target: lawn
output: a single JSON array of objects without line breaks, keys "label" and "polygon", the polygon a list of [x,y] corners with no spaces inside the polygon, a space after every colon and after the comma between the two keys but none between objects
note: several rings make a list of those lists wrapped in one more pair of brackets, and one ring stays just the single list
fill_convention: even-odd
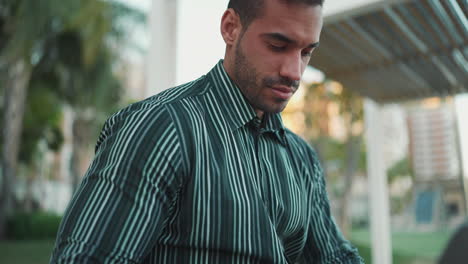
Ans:
[{"label": "lawn", "polygon": [[52,250],[54,244],[54,240],[48,240],[44,241],[0,241],[0,263],[9,264],[48,264]]},{"label": "lawn", "polygon": [[[396,233],[392,234],[393,255],[393,264],[417,264],[435,263],[437,258],[443,250],[447,242],[450,237],[451,233],[447,232],[419,233],[414,232],[402,233]],[[0,263],[11,264],[48,264],[54,241],[52,240],[45,241],[6,241],[0,242]],[[367,264],[371,264],[370,234],[368,230],[357,230],[352,232],[351,240],[355,246],[357,246],[361,255],[365,260]]]},{"label": "lawn", "polygon": [[[396,232],[392,234],[393,260],[393,264],[400,264],[427,263],[429,264],[436,263],[437,259],[444,249],[452,233],[448,231],[441,231],[439,232],[429,232],[425,233],[413,232]],[[368,230],[357,230],[352,232],[351,239],[358,248],[366,263],[371,263],[370,234]]]}]

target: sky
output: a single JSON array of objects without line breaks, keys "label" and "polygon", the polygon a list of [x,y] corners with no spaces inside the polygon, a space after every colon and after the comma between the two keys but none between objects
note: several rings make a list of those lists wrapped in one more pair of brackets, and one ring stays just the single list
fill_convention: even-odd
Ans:
[{"label": "sky", "polygon": [[221,17],[227,6],[228,1],[222,0],[179,0],[179,20],[177,36],[178,46],[177,44],[176,81],[179,84],[187,82],[197,78],[209,71],[220,59],[224,57],[224,42],[221,36],[219,28]]}]

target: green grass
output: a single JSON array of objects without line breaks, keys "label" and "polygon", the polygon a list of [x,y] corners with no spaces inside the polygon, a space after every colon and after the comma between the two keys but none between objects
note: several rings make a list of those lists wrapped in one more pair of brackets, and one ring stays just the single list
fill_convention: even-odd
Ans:
[{"label": "green grass", "polygon": [[54,244],[54,240],[46,240],[44,241],[0,241],[0,263],[9,264],[45,264],[49,263],[50,257]]},{"label": "green grass", "polygon": [[[393,254],[392,259],[394,264],[431,264],[435,263],[433,259],[429,259],[421,257],[415,256],[407,256],[401,255],[397,252],[393,251]],[[370,245],[365,245],[359,244],[354,242],[353,245],[357,247],[359,251],[360,255],[365,261],[366,264],[371,264],[372,262],[372,258]]]},{"label": "green grass", "polygon": [[[429,232],[425,233],[415,232],[396,232],[392,234],[393,259],[393,263],[398,264],[427,263],[435,263],[438,257],[444,249],[452,233],[448,231],[441,231],[439,232]],[[371,263],[371,251],[370,234],[368,230],[357,230],[352,232],[351,239],[354,245],[359,249],[360,253],[367,263]]]},{"label": "green grass", "polygon": [[[421,233],[412,232],[402,233],[392,233],[393,257],[393,264],[400,264],[429,263],[434,263],[443,250],[451,235],[448,231],[443,232]],[[54,243],[53,239],[43,241],[0,241],[0,263],[11,264],[48,264]],[[371,264],[371,251],[370,234],[368,230],[354,230],[351,235],[351,239],[354,245],[357,246],[361,255],[367,264]]]}]

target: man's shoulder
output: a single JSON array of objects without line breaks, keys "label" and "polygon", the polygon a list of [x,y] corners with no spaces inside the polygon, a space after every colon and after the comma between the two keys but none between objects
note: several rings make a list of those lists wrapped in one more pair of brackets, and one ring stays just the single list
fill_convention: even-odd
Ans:
[{"label": "man's shoulder", "polygon": [[157,94],[140,101],[131,104],[123,108],[111,116],[109,120],[115,119],[116,120],[131,118],[136,115],[140,116],[140,118],[147,116],[151,118],[162,118],[164,119],[183,114],[182,112],[191,110],[179,106],[192,103],[199,100],[199,98],[207,93],[210,87],[209,83],[205,75],[198,79],[191,82],[167,89]]},{"label": "man's shoulder", "polygon": [[[132,130],[156,132],[161,135],[171,133],[176,127],[174,120],[179,124],[185,120],[195,119],[201,115],[199,104],[200,96],[204,96],[209,89],[209,85],[204,76],[194,81],[171,88],[160,93],[140,101],[131,104],[121,109],[110,116],[106,121],[103,127],[98,143],[112,134],[121,133],[127,133]],[[148,133],[143,135],[149,135]]]},{"label": "man's shoulder", "polygon": [[306,140],[289,129],[285,127],[285,135],[287,139],[290,146],[297,152],[302,155],[306,155],[311,159],[317,162],[318,162],[318,157],[317,153],[310,143],[306,141]]},{"label": "man's shoulder", "polygon": [[307,141],[289,129],[287,128],[285,128],[285,135],[288,140],[290,144],[297,145],[295,146],[308,149],[312,149],[312,148]]},{"label": "man's shoulder", "polygon": [[207,75],[204,75],[196,80],[170,88],[148,98],[142,101],[142,103],[157,105],[164,105],[177,103],[181,101],[188,100],[192,100],[204,95],[209,91],[210,85],[209,79]]}]

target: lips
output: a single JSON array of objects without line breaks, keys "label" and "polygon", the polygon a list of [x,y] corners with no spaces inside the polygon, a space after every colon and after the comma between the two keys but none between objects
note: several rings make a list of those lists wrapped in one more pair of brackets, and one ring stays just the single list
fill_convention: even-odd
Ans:
[{"label": "lips", "polygon": [[274,86],[269,88],[273,89],[272,90],[272,91],[276,96],[277,97],[284,100],[288,100],[293,94],[294,90],[290,87],[286,86]]}]

